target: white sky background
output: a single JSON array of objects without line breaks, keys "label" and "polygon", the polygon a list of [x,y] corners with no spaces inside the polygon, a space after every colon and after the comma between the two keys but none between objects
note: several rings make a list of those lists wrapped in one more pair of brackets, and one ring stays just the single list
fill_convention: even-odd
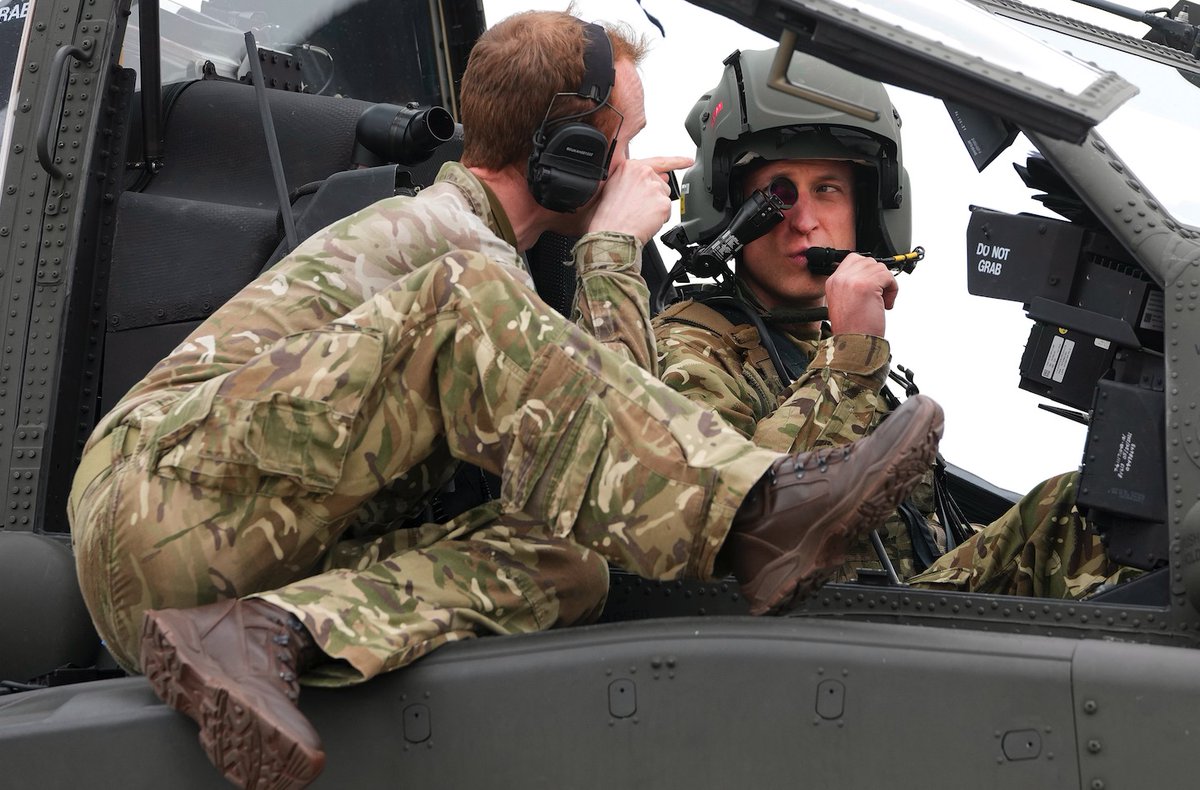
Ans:
[{"label": "white sky background", "polygon": [[[1020,359],[1032,325],[1018,303],[971,296],[966,291],[965,230],[971,204],[1009,212],[1023,211],[1055,216],[1029,198],[1030,192],[1002,157],[978,175],[941,102],[906,91],[888,88],[903,118],[904,160],[913,182],[914,243],[925,247],[928,255],[913,275],[900,275],[901,296],[887,320],[894,362],[915,370],[918,387],[943,405],[948,418],[942,450],[947,460],[1000,486],[1022,493],[1046,477],[1078,467],[1086,432],[1083,426],[1036,408],[1046,401],[1018,388]],[[682,0],[643,0],[646,9],[664,25],[667,37],[662,37],[634,0],[576,0],[577,15],[591,21],[623,21],[652,39],[652,49],[642,66],[649,126],[633,143],[633,155],[694,154],[694,147],[683,128],[683,119],[699,97],[718,82],[723,59],[735,49],[765,49],[775,42]],[[1140,37],[1146,28],[1065,0],[1032,0],[1037,5]],[[482,0],[489,24],[524,9],[566,9],[567,0]],[[1033,147],[1019,137],[1009,155],[1021,162]],[[675,262],[675,253],[661,247],[668,267]],[[1114,130],[1102,128],[1105,138],[1116,144]],[[665,229],[679,222],[676,213]]]}]

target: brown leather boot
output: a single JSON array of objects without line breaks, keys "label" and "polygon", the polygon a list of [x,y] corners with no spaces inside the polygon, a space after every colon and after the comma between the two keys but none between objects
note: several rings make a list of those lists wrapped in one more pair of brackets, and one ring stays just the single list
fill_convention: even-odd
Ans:
[{"label": "brown leather boot", "polygon": [[781,611],[812,592],[843,564],[846,553],[854,541],[882,525],[934,462],[943,424],[942,409],[930,398],[916,394],[890,415],[872,435],[844,447],[824,449],[785,457],[775,462],[742,503],[722,550],[755,614]]},{"label": "brown leather boot", "polygon": [[319,654],[309,634],[292,614],[259,599],[228,600],[191,609],[169,609],[145,612],[141,646],[141,666],[157,695],[170,706],[195,720],[200,726],[200,741],[213,764],[225,777],[242,788],[304,788],[321,772],[325,759],[318,734],[298,708],[298,676]]}]

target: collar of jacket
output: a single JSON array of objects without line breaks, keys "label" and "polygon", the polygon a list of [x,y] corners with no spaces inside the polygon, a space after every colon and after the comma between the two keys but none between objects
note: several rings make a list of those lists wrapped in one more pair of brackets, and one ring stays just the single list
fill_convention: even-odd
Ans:
[{"label": "collar of jacket", "polygon": [[[827,322],[822,322],[818,330],[803,330],[798,332],[786,331],[769,324],[770,329],[782,337],[788,338],[794,343],[798,341],[802,343],[815,343],[822,339],[832,336]],[[735,295],[761,315],[765,316],[769,312],[761,303],[749,288],[739,278],[733,277]]]},{"label": "collar of jacket", "polygon": [[459,162],[445,162],[439,171],[435,182],[448,182],[459,188],[466,198],[472,211],[485,220],[491,230],[516,249],[517,240],[512,225],[500,202],[490,188]]}]

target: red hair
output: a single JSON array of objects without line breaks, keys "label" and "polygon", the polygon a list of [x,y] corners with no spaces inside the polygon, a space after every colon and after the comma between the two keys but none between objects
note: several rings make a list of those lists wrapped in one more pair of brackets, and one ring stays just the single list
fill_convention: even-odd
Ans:
[{"label": "red hair", "polygon": [[[557,93],[577,91],[583,80],[586,37],[583,23],[568,12],[529,11],[512,15],[486,31],[473,47],[461,84],[461,112],[464,135],[463,164],[495,170],[514,164],[524,165],[532,150],[532,139],[553,101],[553,119],[579,113],[594,106],[590,100],[574,96],[553,99]],[[638,65],[648,49],[645,40],[626,28],[605,27],[613,49],[614,62],[626,60]],[[618,115],[603,109],[582,119],[610,137],[616,132]]]}]

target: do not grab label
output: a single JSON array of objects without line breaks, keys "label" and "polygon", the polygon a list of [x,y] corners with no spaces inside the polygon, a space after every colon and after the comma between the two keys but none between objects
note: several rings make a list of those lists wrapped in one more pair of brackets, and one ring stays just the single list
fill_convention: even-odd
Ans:
[{"label": "do not grab label", "polygon": [[1007,260],[1012,248],[997,246],[985,243],[978,243],[976,253],[979,257],[977,267],[979,272],[995,276],[1000,276],[1003,268],[1003,262]]},{"label": "do not grab label", "polygon": [[30,2],[19,2],[11,5],[0,7],[0,23],[7,23],[13,21],[24,20],[28,13]]}]

